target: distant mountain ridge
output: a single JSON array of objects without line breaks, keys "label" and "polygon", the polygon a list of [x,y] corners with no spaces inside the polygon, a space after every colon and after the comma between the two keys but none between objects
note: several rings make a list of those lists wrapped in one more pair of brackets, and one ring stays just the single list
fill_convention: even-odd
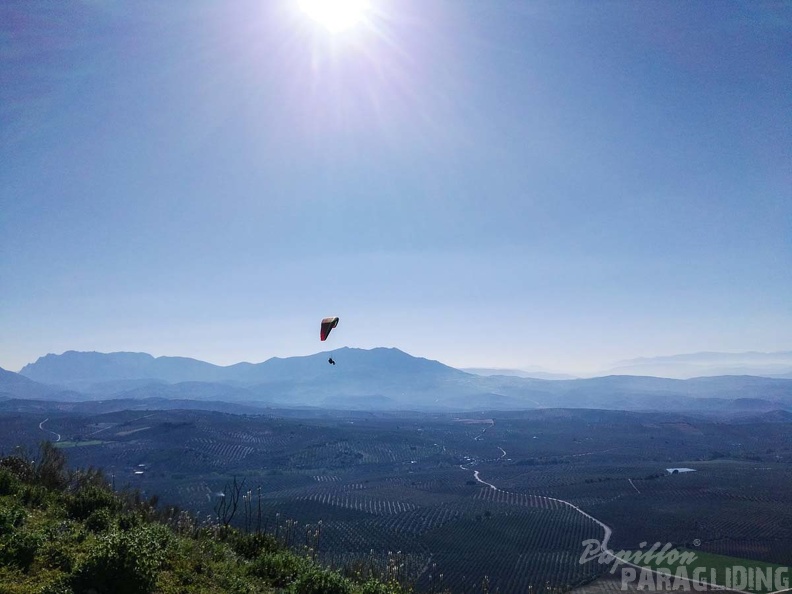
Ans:
[{"label": "distant mountain ridge", "polygon": [[[568,380],[549,380],[502,375],[488,376],[474,375],[431,360],[415,357],[394,348],[356,349],[344,348],[302,357],[274,358],[257,364],[241,363],[224,367],[181,357],[153,357],[144,353],[82,353],[70,351],[61,355],[48,355],[23,368],[23,374],[0,373],[0,397],[65,401],[120,399],[159,399],[232,403],[261,407],[313,407],[350,410],[519,410],[548,407],[635,410],[695,411],[717,410],[761,412],[792,409],[792,380],[749,376],[729,376],[680,379],[620,375]],[[338,365],[328,365],[327,358],[332,355]]]},{"label": "distant mountain ridge", "polygon": [[16,398],[39,399],[51,398],[57,400],[66,399],[73,393],[65,390],[61,387],[56,385],[48,385],[34,381],[19,374],[0,368],[0,398]]},{"label": "distant mountain ridge", "polygon": [[750,375],[768,377],[792,378],[792,351],[762,352],[750,351],[737,353],[711,352],[703,352],[631,359],[618,362],[608,369],[606,373],[615,374],[646,375],[683,379],[706,376],[731,375]]},{"label": "distant mountain ridge", "polygon": [[528,369],[492,368],[461,368],[461,371],[482,376],[494,376],[498,375],[519,377],[526,378],[554,380],[567,379],[576,379],[576,376],[569,374],[552,372],[536,369],[532,370]]},{"label": "distant mountain ridge", "polygon": [[649,362],[667,362],[671,361],[692,362],[712,362],[713,360],[722,361],[734,361],[743,362],[747,361],[764,362],[768,360],[787,360],[792,359],[792,351],[786,351],[764,352],[757,351],[733,352],[702,351],[694,353],[686,353],[648,357],[641,357],[624,360],[618,363],[627,364]]},{"label": "distant mountain ridge", "polygon": [[228,379],[229,374],[225,368],[190,358],[178,357],[155,357],[146,353],[122,352],[108,353],[67,351],[60,355],[49,354],[22,368],[19,374],[33,380],[46,383],[57,383],[65,385],[75,384],[79,385],[128,380],[160,380],[168,382],[191,381],[214,381]]},{"label": "distant mountain ridge", "polygon": [[[220,366],[190,358],[165,356],[156,358],[146,353],[117,352],[109,353],[68,351],[60,355],[49,354],[22,368],[18,374],[34,381],[85,389],[102,383],[158,381],[170,383],[191,382],[228,382],[239,385],[254,385],[258,383],[325,378],[331,372],[326,363],[329,352],[286,358],[272,358],[257,364],[244,362],[226,366]],[[331,352],[333,356],[343,362],[345,369],[361,374],[373,376],[381,373],[386,361],[390,372],[418,374],[467,375],[462,372],[438,362],[411,356],[397,349],[379,348],[367,350],[344,347]]]},{"label": "distant mountain ridge", "polygon": [[[397,349],[379,348],[365,350],[346,348],[306,356],[270,359],[261,363],[241,363],[224,367],[196,360],[177,357],[153,357],[144,353],[84,353],[69,351],[61,355],[48,355],[23,368],[20,373],[39,382],[55,383],[90,394],[92,398],[109,395],[126,398],[158,397],[256,402],[279,405],[300,405],[360,408],[363,402],[379,403],[379,408],[415,408],[439,397],[450,397],[451,391],[460,396],[477,394],[481,389],[471,380],[475,377],[441,363],[411,356]],[[335,366],[328,365],[327,360],[330,355],[339,363]]]}]

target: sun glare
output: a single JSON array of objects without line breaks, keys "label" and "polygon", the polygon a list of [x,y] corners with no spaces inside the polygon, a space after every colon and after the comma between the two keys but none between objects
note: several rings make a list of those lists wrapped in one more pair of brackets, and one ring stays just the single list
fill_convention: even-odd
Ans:
[{"label": "sun glare", "polygon": [[362,20],[367,8],[367,0],[299,0],[299,4],[302,11],[323,26],[332,33],[337,33],[349,29]]}]

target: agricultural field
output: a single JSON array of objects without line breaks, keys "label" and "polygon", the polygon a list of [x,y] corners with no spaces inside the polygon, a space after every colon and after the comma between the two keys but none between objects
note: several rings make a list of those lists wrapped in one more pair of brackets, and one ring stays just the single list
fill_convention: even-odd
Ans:
[{"label": "agricultural field", "polygon": [[[43,411],[0,414],[0,450],[7,454],[20,445],[34,453],[37,442],[48,439],[63,447],[72,467],[101,467],[117,489],[131,487],[202,517],[213,516],[220,498],[230,496],[232,481],[244,482],[233,523],[242,529],[275,532],[296,547],[308,546],[322,563],[350,571],[380,571],[398,565],[401,578],[419,591],[532,593],[618,589],[604,564],[579,562],[587,541],[602,539],[610,530],[609,548],[632,550],[657,541],[712,554],[783,565],[792,563],[792,424],[664,414],[590,410],[544,410],[515,413],[440,414],[271,411],[258,416],[201,411],[127,411],[98,414]],[[672,472],[672,468],[691,468],[694,472]]]}]

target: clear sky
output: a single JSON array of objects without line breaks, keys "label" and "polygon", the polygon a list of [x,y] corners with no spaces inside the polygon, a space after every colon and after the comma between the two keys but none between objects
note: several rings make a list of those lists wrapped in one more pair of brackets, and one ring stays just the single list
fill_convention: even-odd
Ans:
[{"label": "clear sky", "polygon": [[[334,34],[303,12],[296,0],[162,2],[5,0],[0,6],[0,366],[13,371],[47,353],[69,350],[132,351],[188,356],[220,364],[313,353],[325,348],[390,346],[457,366],[542,367],[580,371],[623,358],[684,352],[792,349],[792,2],[646,2],[427,0],[369,0],[362,22]],[[325,346],[318,341],[319,320],[332,314],[342,321]]]}]

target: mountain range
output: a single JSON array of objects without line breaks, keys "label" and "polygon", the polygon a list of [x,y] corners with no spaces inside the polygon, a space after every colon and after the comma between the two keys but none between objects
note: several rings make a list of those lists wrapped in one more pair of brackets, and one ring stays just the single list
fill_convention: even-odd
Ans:
[{"label": "mountain range", "polygon": [[[69,351],[60,355],[48,354],[15,373],[0,369],[0,398],[67,402],[156,399],[226,403],[249,407],[316,407],[353,410],[518,410],[553,407],[648,410],[759,412],[792,409],[792,379],[739,376],[704,377],[684,380],[641,376],[617,375],[594,378],[549,380],[509,375],[476,375],[391,348],[359,349],[344,348],[302,357],[274,358],[258,364],[246,363],[222,366],[184,357],[154,357],[145,353],[105,353]],[[338,365],[327,365],[330,355]]]},{"label": "mountain range", "polygon": [[494,376],[499,375],[538,379],[558,380],[563,379],[576,379],[577,376],[564,373],[550,372],[540,368],[519,369],[501,368],[463,368],[460,370],[473,374],[483,376]]},{"label": "mountain range", "polygon": [[682,379],[706,376],[729,375],[751,375],[769,377],[792,378],[792,351],[779,351],[777,352],[742,352],[738,353],[704,352],[653,357],[636,358],[617,362],[606,371],[610,374],[648,375]]}]

